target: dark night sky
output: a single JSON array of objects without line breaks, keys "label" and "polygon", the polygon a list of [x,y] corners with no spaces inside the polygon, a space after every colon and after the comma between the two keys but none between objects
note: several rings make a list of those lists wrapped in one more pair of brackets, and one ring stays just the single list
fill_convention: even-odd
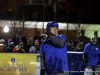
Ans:
[{"label": "dark night sky", "polygon": [[[94,23],[94,24],[100,24],[100,19],[99,19],[100,18],[100,3],[99,3],[99,0],[92,0],[92,15],[90,19],[91,19],[89,23],[91,22],[91,23]],[[78,0],[78,1],[86,1],[86,0]],[[73,18],[73,16],[69,16]],[[3,0],[0,0],[0,2]],[[89,19],[86,19],[86,20],[89,20]],[[82,20],[84,20],[83,18]],[[2,5],[5,6],[5,5]],[[76,0],[77,1],[77,0]],[[91,0],[90,1],[91,1]],[[2,9],[3,9],[3,8]],[[77,15],[76,15],[77,16]],[[71,19],[72,20],[72,19]],[[76,21],[75,22],[76,22]]]},{"label": "dark night sky", "polygon": [[92,0],[92,4],[93,2],[92,7],[92,18],[93,22],[100,24],[100,18],[99,20],[100,16],[100,2],[97,0]]}]

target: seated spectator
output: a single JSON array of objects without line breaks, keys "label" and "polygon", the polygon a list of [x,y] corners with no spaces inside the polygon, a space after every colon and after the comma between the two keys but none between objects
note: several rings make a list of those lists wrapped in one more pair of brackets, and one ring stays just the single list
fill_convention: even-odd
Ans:
[{"label": "seated spectator", "polygon": [[25,49],[28,54],[29,52],[29,50],[31,46],[34,46],[34,39],[32,38],[30,38],[28,43],[26,44]]},{"label": "seated spectator", "polygon": [[39,40],[37,40],[39,39],[35,40],[35,45],[30,48],[29,53],[40,53],[40,51]]}]

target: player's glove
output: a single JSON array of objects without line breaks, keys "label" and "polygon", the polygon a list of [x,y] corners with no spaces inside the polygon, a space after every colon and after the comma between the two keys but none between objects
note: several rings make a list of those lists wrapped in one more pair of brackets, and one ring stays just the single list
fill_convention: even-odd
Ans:
[{"label": "player's glove", "polygon": [[85,65],[89,65],[88,61],[86,60],[88,59],[84,59],[84,63]]},{"label": "player's glove", "polygon": [[88,65],[89,64],[87,60],[87,53],[84,53],[84,60],[83,58],[85,65]]},{"label": "player's glove", "polygon": [[40,75],[45,75],[45,69],[41,69]]},{"label": "player's glove", "polygon": [[100,65],[100,60],[98,60],[98,65]]}]

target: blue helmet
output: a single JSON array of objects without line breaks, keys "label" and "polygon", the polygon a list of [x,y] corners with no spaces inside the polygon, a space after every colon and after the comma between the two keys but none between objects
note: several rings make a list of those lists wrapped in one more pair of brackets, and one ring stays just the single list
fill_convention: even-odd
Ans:
[{"label": "blue helmet", "polygon": [[49,21],[46,27],[46,31],[50,30],[50,27],[59,27],[58,23],[54,21]]}]

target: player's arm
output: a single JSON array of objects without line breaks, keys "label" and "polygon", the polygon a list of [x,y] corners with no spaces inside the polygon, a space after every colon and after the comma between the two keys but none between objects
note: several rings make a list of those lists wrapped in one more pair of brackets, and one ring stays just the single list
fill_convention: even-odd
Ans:
[{"label": "player's arm", "polygon": [[41,69],[45,69],[45,61],[44,63],[45,59],[44,55],[40,55],[41,67]]},{"label": "player's arm", "polygon": [[65,43],[65,40],[62,38],[60,38],[56,36],[49,36],[49,38],[48,39],[52,41],[53,45],[57,45],[59,47],[64,47]]},{"label": "player's arm", "polygon": [[88,65],[87,57],[87,53],[84,53],[84,59],[85,65]]},{"label": "player's arm", "polygon": [[87,56],[87,54],[89,49],[89,45],[88,47],[87,43],[84,49],[84,55],[83,53],[84,58],[83,61],[84,59],[85,65],[88,65]]}]

